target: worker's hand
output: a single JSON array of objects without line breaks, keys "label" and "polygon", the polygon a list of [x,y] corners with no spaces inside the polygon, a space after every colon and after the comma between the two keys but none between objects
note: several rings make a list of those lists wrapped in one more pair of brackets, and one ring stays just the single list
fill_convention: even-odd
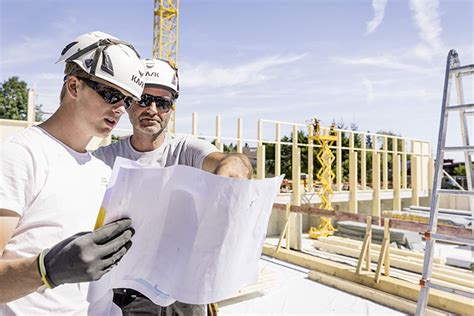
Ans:
[{"label": "worker's hand", "polygon": [[228,155],[220,161],[215,171],[215,174],[234,178],[251,179],[252,175],[253,169],[248,159],[245,155],[239,154],[231,154]]},{"label": "worker's hand", "polygon": [[67,283],[87,282],[100,279],[106,273],[112,269],[125,254],[132,244],[131,239],[134,233],[131,219],[123,219],[106,225],[92,232],[83,232],[72,236],[60,242],[50,249],[43,252],[43,258],[46,277],[52,287]]}]

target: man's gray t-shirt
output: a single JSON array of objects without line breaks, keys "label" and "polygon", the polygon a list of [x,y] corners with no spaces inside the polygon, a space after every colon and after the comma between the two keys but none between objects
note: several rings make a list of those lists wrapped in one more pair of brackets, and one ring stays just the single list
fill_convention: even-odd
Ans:
[{"label": "man's gray t-shirt", "polygon": [[211,153],[218,151],[216,147],[207,141],[191,137],[179,136],[172,137],[165,133],[165,138],[163,144],[158,148],[152,151],[146,152],[140,152],[134,149],[130,142],[131,136],[107,146],[101,147],[94,151],[93,155],[100,159],[112,168],[115,161],[116,157],[121,157],[139,162],[145,165],[164,167],[175,165],[185,165],[197,168],[202,169],[202,164],[206,156]]}]

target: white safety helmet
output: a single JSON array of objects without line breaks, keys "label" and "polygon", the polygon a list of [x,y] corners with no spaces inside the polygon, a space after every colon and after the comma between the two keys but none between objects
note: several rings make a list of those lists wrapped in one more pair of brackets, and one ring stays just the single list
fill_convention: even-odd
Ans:
[{"label": "white safety helmet", "polygon": [[144,68],[139,55],[132,45],[106,33],[96,31],[81,35],[63,49],[60,57],[57,62],[75,63],[87,73],[93,76],[100,78],[121,88],[133,95],[136,100],[140,100],[144,87],[144,80],[143,82]]},{"label": "white safety helmet", "polygon": [[160,59],[143,59],[142,61],[145,68],[145,77],[144,75],[145,86],[157,87],[162,88],[162,87],[166,88],[172,92],[175,99],[179,97],[179,82],[177,69],[171,66],[167,61]]}]

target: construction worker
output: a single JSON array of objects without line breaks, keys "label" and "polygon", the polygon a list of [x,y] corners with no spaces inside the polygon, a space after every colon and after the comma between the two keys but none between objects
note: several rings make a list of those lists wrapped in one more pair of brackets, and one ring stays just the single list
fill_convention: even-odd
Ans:
[{"label": "construction worker", "polygon": [[93,136],[106,137],[115,126],[128,105],[135,99],[139,101],[143,90],[142,76],[144,69],[139,57],[131,45],[102,32],[92,32],[78,37],[64,48],[58,62],[66,63],[64,82],[61,92],[59,108],[49,119],[37,126],[27,128],[0,145],[0,315],[34,315],[47,314],[74,315],[87,313],[87,282],[98,279],[113,268],[130,247],[133,231],[131,219],[121,219],[91,233],[110,174],[110,168],[86,151],[86,147]]},{"label": "construction worker", "polygon": [[[133,135],[108,146],[100,148],[94,152],[95,156],[101,159],[111,167],[118,156],[138,161],[144,164],[165,167],[175,165],[187,165],[220,175],[225,176],[250,179],[252,175],[252,167],[247,157],[241,154],[224,154],[218,151],[215,146],[203,140],[190,137],[173,137],[165,131],[174,109],[174,105],[179,93],[178,71],[165,61],[157,59],[147,59],[143,61],[146,70],[144,78],[145,82],[145,88],[140,101],[134,102],[127,110],[133,129]],[[114,302],[121,307],[124,314],[185,315],[206,315],[206,305],[192,305],[176,302],[167,307],[161,307],[154,304],[140,293],[129,289],[115,289]]]}]

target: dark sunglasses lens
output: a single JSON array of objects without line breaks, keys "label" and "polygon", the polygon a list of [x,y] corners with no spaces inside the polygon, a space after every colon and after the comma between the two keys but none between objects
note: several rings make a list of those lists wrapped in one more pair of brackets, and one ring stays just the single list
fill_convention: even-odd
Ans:
[{"label": "dark sunglasses lens", "polygon": [[95,91],[102,97],[104,101],[110,104],[114,104],[124,99],[125,107],[129,108],[132,102],[132,98],[124,96],[121,92],[113,88],[108,86],[88,79],[82,78],[87,85]]},{"label": "dark sunglasses lens", "polygon": [[123,96],[119,96],[113,91],[107,90],[103,90],[102,93],[103,98],[107,103],[112,104],[113,104],[119,101],[123,98]]},{"label": "dark sunglasses lens", "polygon": [[156,98],[155,101],[156,105],[163,110],[168,111],[171,107],[171,101],[169,99],[161,98]]},{"label": "dark sunglasses lens", "polygon": [[148,97],[150,96],[147,95],[142,95],[141,100],[137,102],[140,107],[147,107],[151,102]]},{"label": "dark sunglasses lens", "polygon": [[141,96],[141,100],[136,103],[141,107],[145,107],[150,106],[152,102],[154,102],[157,108],[165,112],[167,112],[172,108],[172,104],[173,104],[171,100],[167,98],[159,96],[154,96],[146,94]]}]

